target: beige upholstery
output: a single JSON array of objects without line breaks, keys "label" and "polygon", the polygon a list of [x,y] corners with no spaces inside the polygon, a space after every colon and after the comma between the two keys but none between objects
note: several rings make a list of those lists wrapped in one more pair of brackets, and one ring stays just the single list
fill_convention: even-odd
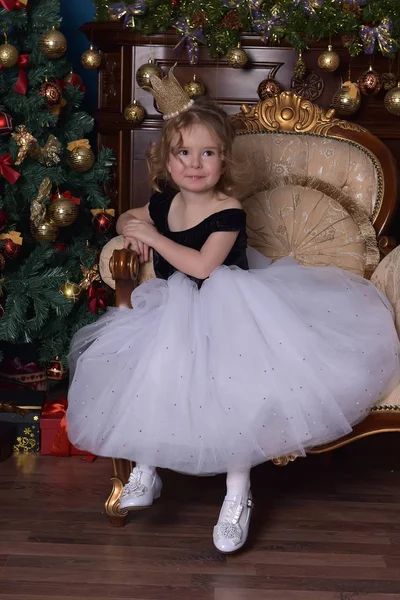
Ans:
[{"label": "beige upholstery", "polygon": [[262,190],[269,180],[294,174],[316,177],[327,183],[332,184],[351,197],[371,216],[380,206],[382,189],[378,186],[379,165],[374,156],[352,142],[314,135],[291,133],[270,133],[266,132],[240,135],[236,138],[234,146],[234,155],[241,160],[248,160],[252,173],[252,192]]},{"label": "beige upholstery", "polygon": [[394,309],[396,326],[398,333],[400,337],[400,246],[398,246],[393,250],[381,261],[371,278],[371,281],[386,295]]},{"label": "beige upholstery", "polygon": [[282,179],[274,183],[271,189],[259,192],[243,201],[243,205],[246,210],[249,244],[271,259],[276,259],[287,256],[293,256],[302,264],[309,266],[336,266],[353,272],[361,276],[370,276],[379,262],[379,253],[373,228],[364,211],[359,209],[354,201],[334,187],[319,180],[302,176]]}]

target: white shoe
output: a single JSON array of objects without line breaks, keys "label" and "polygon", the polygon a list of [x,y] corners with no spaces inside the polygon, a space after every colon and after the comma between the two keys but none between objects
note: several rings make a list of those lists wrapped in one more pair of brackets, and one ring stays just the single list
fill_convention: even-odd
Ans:
[{"label": "white shoe", "polygon": [[135,467],[130,474],[128,482],[123,488],[121,495],[119,508],[122,510],[132,510],[149,507],[152,505],[154,500],[160,498],[162,487],[162,482],[157,472],[151,474],[145,471],[141,471],[138,467]]},{"label": "white shoe", "polygon": [[249,493],[249,497],[245,498],[239,495],[235,496],[226,496],[223,503],[217,524],[214,528],[213,535],[214,546],[222,553],[232,553],[238,551],[246,542],[249,528],[251,511],[253,507],[253,503],[251,493]]}]

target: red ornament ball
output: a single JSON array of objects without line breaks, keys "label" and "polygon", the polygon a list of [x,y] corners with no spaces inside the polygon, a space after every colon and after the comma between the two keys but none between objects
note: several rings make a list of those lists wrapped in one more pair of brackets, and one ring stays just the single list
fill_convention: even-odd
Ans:
[{"label": "red ornament ball", "polygon": [[260,82],[257,92],[260,99],[263,100],[279,95],[283,91],[282,87],[279,82],[270,76],[266,79]]},{"label": "red ornament ball", "polygon": [[4,230],[7,225],[8,221],[7,215],[3,209],[0,209],[0,231]]},{"label": "red ornament ball", "polygon": [[39,94],[44,98],[48,106],[52,107],[59,104],[61,100],[62,94],[61,88],[55,83],[47,81],[41,85],[39,90]]},{"label": "red ornament ball", "polygon": [[53,243],[54,248],[59,252],[62,252],[66,250],[67,246],[68,245],[63,242],[57,241]]},{"label": "red ornament ball", "polygon": [[0,136],[1,136],[9,134],[13,131],[13,122],[12,118],[9,114],[4,112],[0,112]]},{"label": "red ornament ball", "polygon": [[9,239],[6,239],[3,247],[3,251],[5,255],[9,258],[13,258],[17,257],[21,250],[22,246],[18,244],[16,244],[11,238],[7,238]]},{"label": "red ornament ball", "polygon": [[105,212],[99,212],[92,218],[92,223],[98,233],[106,233],[111,227],[113,223],[113,217],[109,214]]}]

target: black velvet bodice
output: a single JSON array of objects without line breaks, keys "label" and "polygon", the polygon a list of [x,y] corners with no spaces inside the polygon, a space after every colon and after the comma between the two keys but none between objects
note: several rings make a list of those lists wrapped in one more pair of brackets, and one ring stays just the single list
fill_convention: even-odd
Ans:
[{"label": "black velvet bodice", "polygon": [[[241,209],[226,209],[211,215],[198,224],[187,230],[174,232],[170,231],[168,224],[168,214],[173,199],[178,192],[169,187],[161,192],[157,192],[151,197],[149,207],[149,214],[159,232],[168,238],[184,246],[200,250],[208,238],[213,232],[222,231],[239,231],[238,236],[229,254],[223,264],[229,266],[235,265],[245,270],[249,269],[246,254],[247,241],[246,230],[246,213]],[[167,279],[177,270],[160,255],[154,251],[153,260],[155,273],[158,278]],[[200,286],[203,281],[190,277]]]}]

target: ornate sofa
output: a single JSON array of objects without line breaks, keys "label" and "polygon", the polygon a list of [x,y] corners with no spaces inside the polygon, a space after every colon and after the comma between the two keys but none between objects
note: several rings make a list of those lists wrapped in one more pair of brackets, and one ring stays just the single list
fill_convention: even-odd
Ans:
[{"label": "ornate sofa", "polygon": [[[397,169],[393,156],[381,141],[361,126],[335,118],[333,110],[326,111],[291,92],[283,92],[280,96],[262,101],[252,107],[243,104],[240,114],[232,116],[238,132],[234,148],[237,158],[247,161],[253,170],[251,187],[237,192],[247,213],[249,244],[273,260],[290,254],[305,265],[335,265],[371,279],[388,297],[394,308],[397,328],[400,334],[400,293],[396,284],[400,276],[400,246],[395,249],[395,241],[386,235],[395,212],[397,195]],[[130,306],[130,296],[135,286],[154,276],[151,261],[140,268],[135,253],[123,249],[123,240],[121,236],[110,241],[103,249],[100,260],[100,272],[105,282],[116,289],[116,306]],[[372,408],[368,417],[354,428],[351,434],[325,446],[313,448],[309,453],[324,453],[371,434],[400,430],[400,387]],[[113,459],[112,490],[104,505],[112,526],[122,526],[127,513],[119,511],[119,496],[132,468],[131,462],[121,459]],[[296,456],[276,457],[275,464],[285,465]]]}]

